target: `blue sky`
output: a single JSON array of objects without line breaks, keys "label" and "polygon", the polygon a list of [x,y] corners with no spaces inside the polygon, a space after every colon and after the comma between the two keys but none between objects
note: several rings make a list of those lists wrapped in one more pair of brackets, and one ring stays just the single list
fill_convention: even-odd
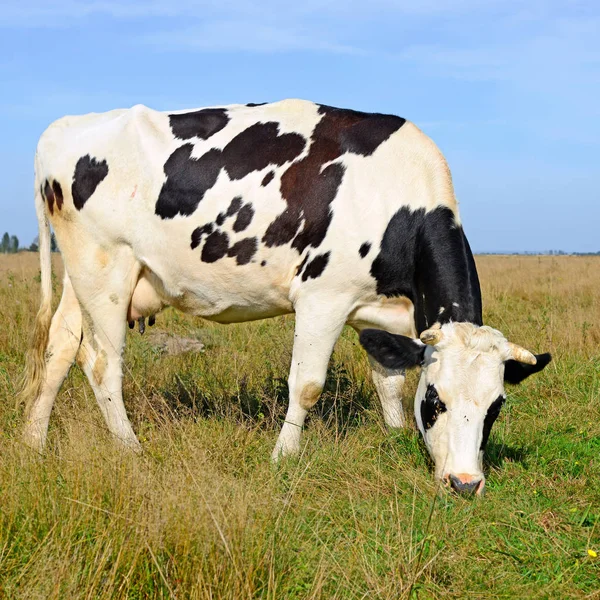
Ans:
[{"label": "blue sky", "polygon": [[62,115],[94,112],[141,103],[162,110],[297,97],[362,110],[395,113],[413,121],[434,139],[449,160],[468,238],[475,251],[600,250],[600,3],[594,0],[447,0],[369,0],[304,0],[300,2],[225,0],[220,2],[181,0],[122,1],[38,0],[3,0],[0,14],[0,170],[3,192],[0,196],[0,234],[7,230],[28,245],[38,232],[33,206],[33,158],[37,139],[48,124]]}]

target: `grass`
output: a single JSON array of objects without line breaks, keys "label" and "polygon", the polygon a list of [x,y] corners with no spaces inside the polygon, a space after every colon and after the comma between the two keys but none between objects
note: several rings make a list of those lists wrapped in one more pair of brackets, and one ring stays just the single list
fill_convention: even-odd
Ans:
[{"label": "grass", "polygon": [[51,421],[48,450],[40,457],[20,445],[21,409],[15,406],[15,394],[38,301],[38,256],[25,253],[0,259],[0,598],[232,598],[600,598],[600,557],[589,556],[588,549],[600,553],[600,259],[592,257],[478,257],[487,323],[502,330],[510,339],[535,351],[551,351],[555,359],[543,373],[508,391],[508,401],[492,433],[487,454],[488,492],[482,501],[438,493],[425,449],[412,422],[412,402],[418,374],[410,375],[405,402],[411,424],[402,432],[387,432],[369,379],[368,364],[352,330],[345,331],[334,352],[325,395],[312,412],[304,435],[302,456],[274,468],[269,459],[287,402],[286,380],[293,333],[293,317],[233,326],[215,325],[168,310],[157,318],[157,327],[182,335],[199,336],[208,346],[204,353],[162,357],[143,336],[130,331],[125,359],[127,408],[145,450],[139,457],[122,451],[111,443],[87,382],[77,367],[73,368],[59,395]]}]

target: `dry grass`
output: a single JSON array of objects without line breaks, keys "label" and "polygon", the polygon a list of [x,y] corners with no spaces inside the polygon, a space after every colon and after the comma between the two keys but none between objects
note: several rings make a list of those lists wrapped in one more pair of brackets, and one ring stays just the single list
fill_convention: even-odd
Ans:
[{"label": "dry grass", "polygon": [[[74,367],[57,400],[45,456],[35,456],[19,444],[20,410],[15,408],[15,394],[38,301],[37,254],[0,257],[0,597],[13,598],[436,598],[497,597],[576,598],[599,597],[600,560],[588,556],[588,548],[600,552],[600,374],[600,258],[591,257],[480,257],[478,263],[483,286],[486,322],[535,351],[552,351],[556,359],[542,374],[513,390],[489,441],[488,494],[482,502],[436,494],[427,458],[414,426],[393,435],[385,430],[368,377],[368,365],[352,331],[346,331],[335,349],[325,396],[310,416],[302,457],[274,469],[268,460],[285,409],[287,369],[291,354],[292,317],[235,326],[217,326],[170,311],[158,317],[157,327],[206,342],[205,353],[164,356],[144,337],[131,331],[126,354],[125,401],[145,451],[141,457],[122,452],[109,441],[88,384]],[[416,377],[409,379],[406,402],[410,415]]]}]

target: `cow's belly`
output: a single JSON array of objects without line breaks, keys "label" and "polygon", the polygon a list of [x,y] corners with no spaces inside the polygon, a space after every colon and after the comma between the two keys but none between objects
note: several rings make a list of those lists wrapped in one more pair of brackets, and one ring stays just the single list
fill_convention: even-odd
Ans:
[{"label": "cow's belly", "polygon": [[243,278],[224,277],[216,270],[205,268],[196,273],[182,275],[176,272],[169,272],[160,276],[148,267],[144,265],[132,296],[128,318],[135,319],[155,314],[167,306],[171,306],[183,312],[221,323],[234,323],[273,317],[293,312],[292,304],[289,298],[289,285],[284,281],[274,279],[270,282],[263,272],[249,273]]},{"label": "cow's belly", "polygon": [[209,314],[193,313],[200,314],[203,318],[223,324],[238,323],[275,317],[293,312],[292,306],[284,307],[251,305],[247,306],[241,305],[238,306],[232,305],[217,313]]},{"label": "cow's belly", "polygon": [[180,295],[170,298],[169,304],[185,313],[200,316],[206,319],[220,323],[236,323],[279,316],[293,311],[292,303],[286,298],[274,298],[272,294],[257,297],[253,295],[241,294],[231,290],[225,291],[212,288],[211,290],[204,289],[200,291],[192,290],[186,290]]}]

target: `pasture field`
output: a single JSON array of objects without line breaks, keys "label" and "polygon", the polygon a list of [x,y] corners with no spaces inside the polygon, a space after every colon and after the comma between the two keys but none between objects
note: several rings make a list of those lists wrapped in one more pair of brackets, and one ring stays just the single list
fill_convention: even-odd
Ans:
[{"label": "pasture field", "polygon": [[[600,257],[478,256],[486,323],[502,330],[509,339],[536,352],[551,351],[555,360],[544,371],[508,391],[508,400],[493,430],[487,453],[487,493],[483,499],[461,498],[440,491],[431,474],[427,454],[414,425],[412,403],[418,374],[409,376],[405,400],[409,424],[405,431],[387,432],[370,379],[368,363],[353,331],[347,329],[336,346],[324,395],[309,417],[300,458],[274,467],[269,460],[287,404],[286,382],[293,332],[293,317],[231,326],[216,325],[169,310],[157,317],[156,328],[181,336],[202,339],[205,352],[173,356],[162,354],[146,335],[130,331],[124,360],[126,405],[145,452],[135,456],[111,444],[87,381],[77,367],[72,369],[59,396],[52,417],[47,451],[40,457],[19,443],[22,410],[14,403],[39,297],[38,254],[0,256],[0,598],[20,599],[123,598],[233,599],[552,598],[600,598]],[[55,257],[55,305],[60,295],[60,257]]]}]

